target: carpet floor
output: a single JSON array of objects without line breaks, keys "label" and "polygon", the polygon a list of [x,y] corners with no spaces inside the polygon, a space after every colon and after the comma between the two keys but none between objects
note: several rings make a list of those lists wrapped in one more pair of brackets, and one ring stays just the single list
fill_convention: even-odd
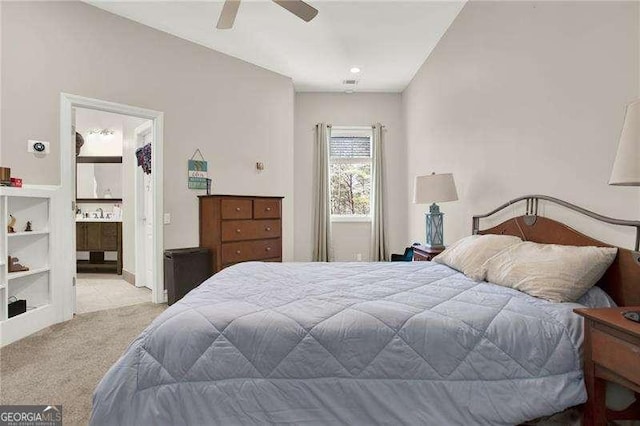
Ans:
[{"label": "carpet floor", "polygon": [[93,391],[108,369],[117,361],[131,341],[156,317],[166,309],[166,305],[146,303],[78,315],[72,320],[49,327],[33,335],[0,349],[0,404],[42,404],[63,406],[63,424],[68,425],[87,425],[90,417]]}]

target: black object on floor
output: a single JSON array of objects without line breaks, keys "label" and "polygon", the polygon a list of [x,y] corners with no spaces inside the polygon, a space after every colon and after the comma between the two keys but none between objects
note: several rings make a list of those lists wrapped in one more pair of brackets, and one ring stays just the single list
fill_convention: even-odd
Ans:
[{"label": "black object on floor", "polygon": [[179,300],[190,291],[199,285],[207,279],[213,274],[212,267],[212,257],[210,251],[205,248],[193,247],[195,248],[170,249],[164,251],[164,270],[165,280],[164,284],[167,291],[168,300],[168,304],[171,305]]},{"label": "black object on floor", "polygon": [[27,305],[26,300],[16,300],[13,302],[8,303],[8,318],[10,318],[26,312],[26,309]]}]

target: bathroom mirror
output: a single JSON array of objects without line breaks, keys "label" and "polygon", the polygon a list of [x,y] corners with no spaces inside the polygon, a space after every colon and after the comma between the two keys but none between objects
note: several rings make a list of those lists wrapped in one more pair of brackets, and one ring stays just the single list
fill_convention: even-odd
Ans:
[{"label": "bathroom mirror", "polygon": [[118,201],[122,199],[122,163],[103,163],[77,162],[76,185],[76,199],[99,200],[111,200]]}]

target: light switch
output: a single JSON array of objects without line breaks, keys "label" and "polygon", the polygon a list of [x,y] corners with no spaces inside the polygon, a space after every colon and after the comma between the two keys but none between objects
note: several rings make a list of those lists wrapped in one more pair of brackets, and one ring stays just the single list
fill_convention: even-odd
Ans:
[{"label": "light switch", "polygon": [[164,217],[163,220],[164,224],[170,224],[171,222],[171,217],[170,213],[164,213]]}]

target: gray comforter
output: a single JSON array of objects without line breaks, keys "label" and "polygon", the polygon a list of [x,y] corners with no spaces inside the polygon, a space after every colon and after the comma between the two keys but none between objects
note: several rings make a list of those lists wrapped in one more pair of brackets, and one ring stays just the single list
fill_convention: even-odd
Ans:
[{"label": "gray comforter", "polygon": [[305,264],[245,263],[221,271],[164,312],[135,340],[99,384],[94,394],[92,424],[126,425],[347,424],[430,425],[513,424],[557,412],[586,400],[580,361],[581,320],[570,311],[577,305],[549,303],[497,285],[474,282],[448,267],[430,262]]}]

